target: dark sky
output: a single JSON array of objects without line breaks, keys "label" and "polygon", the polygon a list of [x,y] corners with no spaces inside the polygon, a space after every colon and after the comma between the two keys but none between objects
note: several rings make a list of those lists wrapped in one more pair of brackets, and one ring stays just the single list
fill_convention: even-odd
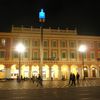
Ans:
[{"label": "dark sky", "polygon": [[0,0],[0,31],[8,31],[10,30],[12,25],[16,25],[19,26],[23,25],[28,26],[32,26],[39,27],[38,17],[38,13],[41,8],[45,8],[44,9],[46,13],[46,18],[45,27],[48,27],[55,28],[59,27],[63,29],[68,27],[71,28],[77,28],[79,34],[95,35],[99,35],[100,37],[100,28],[99,30],[100,24],[100,5],[99,0],[96,3],[96,0]]}]

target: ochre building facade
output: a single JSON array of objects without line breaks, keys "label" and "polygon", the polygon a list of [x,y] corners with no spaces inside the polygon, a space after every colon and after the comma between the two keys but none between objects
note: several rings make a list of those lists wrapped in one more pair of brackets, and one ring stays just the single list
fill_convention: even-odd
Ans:
[{"label": "ochre building facade", "polygon": [[[80,74],[80,78],[83,78],[84,76],[88,78],[100,78],[100,37],[98,36],[91,36],[79,35],[77,34],[77,30],[73,30],[65,29],[67,30],[55,29],[50,29],[52,28],[47,29],[43,29],[43,57],[42,66],[41,63],[41,54],[40,50],[41,46],[41,28],[36,28],[32,27],[28,28],[24,27],[12,27],[12,28],[11,32],[0,32],[0,79],[5,78],[11,78],[16,79],[18,74],[19,74],[19,66],[20,68],[20,73],[22,77],[30,78],[34,75],[36,76],[39,74],[41,74],[43,78],[43,80],[49,80],[52,78],[55,80],[61,80],[63,76],[63,78],[68,79],[71,72],[75,74],[78,72]],[[26,48],[24,52],[19,55],[21,55],[20,62],[20,67],[19,64],[19,59],[18,52],[15,51],[15,46],[20,42],[22,42]],[[85,44],[87,48],[85,54],[84,52],[84,57],[83,59],[82,53],[78,50],[80,46],[80,45]]]}]

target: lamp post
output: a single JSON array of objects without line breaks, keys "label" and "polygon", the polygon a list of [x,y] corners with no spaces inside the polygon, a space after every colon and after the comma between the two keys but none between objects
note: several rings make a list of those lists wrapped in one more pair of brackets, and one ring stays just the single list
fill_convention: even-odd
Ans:
[{"label": "lamp post", "polygon": [[20,82],[21,77],[21,73],[20,69],[21,63],[21,54],[25,51],[25,47],[22,43],[18,43],[15,48],[15,49],[18,53],[19,63],[19,68],[18,66],[19,70],[19,73],[18,78]]},{"label": "lamp post", "polygon": [[41,9],[39,13],[39,21],[41,25],[41,33],[40,46],[40,69],[39,67],[40,71],[39,70],[40,74],[41,75],[42,75],[42,71],[43,61],[43,24],[45,21],[45,13],[43,9]]},{"label": "lamp post", "polygon": [[83,72],[83,79],[85,79],[85,75],[84,68],[84,53],[85,53],[87,48],[86,45],[80,45],[79,49],[79,53],[80,51],[82,54],[82,60]]}]

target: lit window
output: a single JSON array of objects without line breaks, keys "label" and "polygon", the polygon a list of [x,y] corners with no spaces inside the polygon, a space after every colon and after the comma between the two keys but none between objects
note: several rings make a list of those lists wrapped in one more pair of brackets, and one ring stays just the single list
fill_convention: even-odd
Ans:
[{"label": "lit window", "polygon": [[0,38],[0,46],[5,46],[6,44],[6,39],[2,38]]},{"label": "lit window", "polygon": [[71,53],[70,51],[70,57],[71,59],[75,59],[76,58],[75,53],[73,50]]},{"label": "lit window", "polygon": [[57,53],[56,52],[52,52],[51,54],[51,58],[54,59],[58,58],[57,57]]},{"label": "lit window", "polygon": [[6,40],[5,39],[1,39],[2,45],[5,46],[6,42]]},{"label": "lit window", "polygon": [[28,52],[24,52],[24,57],[27,58],[28,58]]},{"label": "lit window", "polygon": [[24,45],[28,47],[29,45],[29,40],[24,40]]},{"label": "lit window", "polygon": [[95,53],[94,52],[90,52],[90,59],[95,59]]},{"label": "lit window", "polygon": [[63,41],[60,42],[61,46],[62,47],[64,47],[62,48],[66,47],[66,41],[61,40]]},{"label": "lit window", "polygon": [[100,43],[97,43],[97,46],[100,50]]},{"label": "lit window", "polygon": [[33,59],[37,60],[38,58],[38,52],[34,52],[33,55]]},{"label": "lit window", "polygon": [[47,59],[48,57],[48,52],[44,52],[44,56],[43,54],[44,57],[42,58]]},{"label": "lit window", "polygon": [[66,58],[66,52],[62,52],[62,53],[61,57],[64,58]]},{"label": "lit window", "polygon": [[100,58],[100,52],[98,52],[98,58]]},{"label": "lit window", "polygon": [[48,41],[46,39],[44,42],[44,47],[48,47]]},{"label": "lit window", "polygon": [[52,40],[51,45],[53,47],[57,47],[57,41],[56,40]]},{"label": "lit window", "polygon": [[13,58],[18,58],[18,52],[13,51]]},{"label": "lit window", "polygon": [[16,44],[20,41],[18,39],[14,39],[12,43],[13,43],[13,46],[18,45]]},{"label": "lit window", "polygon": [[5,52],[4,51],[0,51],[0,58],[4,58],[5,56]]},{"label": "lit window", "polygon": [[76,46],[76,42],[74,41],[70,41],[69,44],[70,48],[75,48]]},{"label": "lit window", "polygon": [[61,40],[60,42],[60,46],[63,48],[67,47],[67,41],[65,40]]},{"label": "lit window", "polygon": [[34,47],[38,47],[39,45],[39,41],[38,40],[34,40],[32,43],[33,48]]},{"label": "lit window", "polygon": [[86,52],[84,52],[83,55],[84,59],[86,59]]},{"label": "lit window", "polygon": [[90,42],[90,48],[94,48],[94,43],[92,42]]}]

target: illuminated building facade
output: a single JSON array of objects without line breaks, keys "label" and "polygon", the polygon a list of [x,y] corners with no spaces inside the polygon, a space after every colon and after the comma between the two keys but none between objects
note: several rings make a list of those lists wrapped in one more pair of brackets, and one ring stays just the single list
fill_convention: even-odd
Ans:
[{"label": "illuminated building facade", "polygon": [[[100,76],[100,37],[98,36],[89,36],[77,35],[77,31],[76,30],[72,30],[66,29],[67,30],[54,29],[48,28],[50,29],[43,29],[43,65],[44,66],[40,67],[40,34],[41,30],[40,28],[36,28],[30,27],[32,28],[20,27],[12,27],[12,31],[10,32],[1,32],[0,35],[0,78],[17,78],[18,72],[19,74],[18,68],[19,66],[18,54],[15,50],[15,46],[18,42],[22,42],[25,45],[26,49],[24,53],[22,54],[21,55],[21,65],[20,63],[21,74],[24,79],[24,77],[31,78],[33,74],[34,75],[38,75],[40,72],[41,69],[42,71],[42,73],[41,73],[44,80],[49,80],[52,78],[51,77],[55,80],[61,80],[63,76],[66,79],[70,78],[69,77],[69,75],[72,71],[75,75],[77,72],[79,73],[81,78],[85,75],[85,77],[90,78],[99,78]],[[82,54],[78,51],[79,47],[82,43],[83,44],[87,46],[87,49],[85,53],[84,54],[84,67],[83,65]]]}]

